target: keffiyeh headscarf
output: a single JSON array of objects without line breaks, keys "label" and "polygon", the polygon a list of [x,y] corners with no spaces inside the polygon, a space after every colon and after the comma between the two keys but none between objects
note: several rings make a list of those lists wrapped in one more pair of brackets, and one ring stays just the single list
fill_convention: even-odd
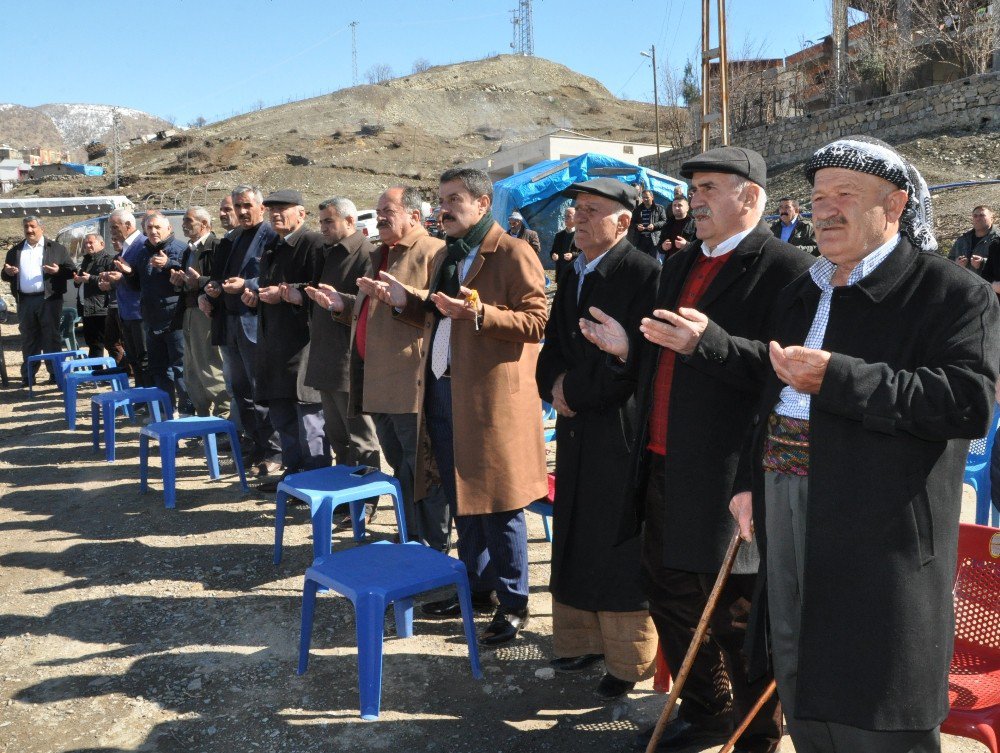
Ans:
[{"label": "keffiyeh headscarf", "polygon": [[938,245],[933,233],[933,211],[929,191],[926,183],[916,168],[885,142],[863,136],[851,136],[831,143],[816,151],[807,164],[805,171],[807,179],[813,184],[816,171],[824,168],[837,167],[874,175],[886,180],[907,193],[908,201],[900,220],[900,230],[914,246],[925,251],[937,251]]}]

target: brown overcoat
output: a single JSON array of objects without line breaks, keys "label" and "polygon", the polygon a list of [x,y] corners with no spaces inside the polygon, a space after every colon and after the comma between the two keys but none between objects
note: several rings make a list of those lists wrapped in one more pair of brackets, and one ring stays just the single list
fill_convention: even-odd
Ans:
[{"label": "brown overcoat", "polygon": [[[353,416],[363,413],[416,413],[421,400],[418,394],[417,378],[422,359],[421,346],[424,330],[417,326],[402,326],[393,317],[388,307],[376,298],[371,299],[368,309],[366,361],[362,362],[356,347],[357,325],[362,306],[367,297],[362,291],[352,295],[340,291],[345,301],[345,310],[333,318],[351,328],[350,347],[349,413]],[[372,274],[377,278],[383,254],[388,253],[388,272],[418,296],[426,297],[435,254],[444,247],[444,241],[430,236],[422,225],[417,225],[391,248],[381,246],[372,253]]]},{"label": "brown overcoat", "polygon": [[[462,284],[477,291],[483,304],[483,323],[477,332],[473,320],[454,320],[451,335],[451,368],[455,474],[459,515],[476,515],[520,509],[548,493],[540,398],[534,381],[535,368],[547,318],[544,272],[536,254],[526,242],[512,237],[495,223],[484,239]],[[435,315],[425,304],[425,295],[409,293],[407,306],[396,318],[423,327],[425,345],[418,377],[420,429],[424,431],[423,391]],[[415,499],[426,496],[427,466],[431,463],[426,442],[418,443]],[[435,279],[447,253],[443,247],[434,257],[431,280]]]}]

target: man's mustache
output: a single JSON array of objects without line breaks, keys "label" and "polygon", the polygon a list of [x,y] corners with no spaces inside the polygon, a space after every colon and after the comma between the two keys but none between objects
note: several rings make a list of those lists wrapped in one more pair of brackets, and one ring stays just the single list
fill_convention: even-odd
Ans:
[{"label": "man's mustache", "polygon": [[814,229],[826,229],[834,227],[843,226],[847,224],[846,216],[841,215],[821,220],[814,219]]},{"label": "man's mustache", "polygon": [[704,208],[691,209],[690,213],[692,217],[697,218],[712,218],[712,213],[711,209],[707,207],[702,207]]},{"label": "man's mustache", "polygon": [[451,213],[445,212],[440,215],[440,219],[443,220],[453,220],[456,218]]}]

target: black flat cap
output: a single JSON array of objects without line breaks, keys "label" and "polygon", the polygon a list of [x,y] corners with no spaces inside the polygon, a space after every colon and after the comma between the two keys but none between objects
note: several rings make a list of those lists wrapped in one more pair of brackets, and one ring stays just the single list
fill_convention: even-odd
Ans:
[{"label": "black flat cap", "polygon": [[263,202],[264,207],[274,204],[304,205],[302,194],[299,191],[291,189],[283,189],[273,192],[266,197]]},{"label": "black flat cap", "polygon": [[639,202],[640,194],[639,187],[627,184],[614,178],[596,178],[589,181],[573,183],[561,192],[561,194],[572,198],[581,193],[587,193],[608,198],[621,204],[630,210],[634,210]]},{"label": "black flat cap", "polygon": [[681,176],[688,179],[692,178],[695,172],[711,172],[728,173],[738,175],[766,188],[766,165],[762,156],[755,151],[739,147],[728,146],[712,149],[688,160],[683,163],[680,170]]}]

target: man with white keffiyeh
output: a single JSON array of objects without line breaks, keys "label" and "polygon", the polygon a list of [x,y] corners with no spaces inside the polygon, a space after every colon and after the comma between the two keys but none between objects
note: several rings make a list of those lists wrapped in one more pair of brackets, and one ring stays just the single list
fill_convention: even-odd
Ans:
[{"label": "man with white keffiyeh", "polygon": [[781,293],[774,305],[768,343],[733,337],[696,311],[685,316],[697,339],[688,363],[741,389],[759,385],[763,394],[742,461],[742,490],[729,505],[745,539],[757,541],[762,559],[748,632],[751,672],[762,672],[770,660],[796,752],[937,753],[940,749],[939,726],[949,711],[948,674],[954,635],[952,594],[964,465],[970,440],[987,434],[1000,355],[1000,307],[990,285],[936,255],[927,187],[917,170],[888,144],[863,137],[847,137],[817,150],[807,165],[820,260]]}]

